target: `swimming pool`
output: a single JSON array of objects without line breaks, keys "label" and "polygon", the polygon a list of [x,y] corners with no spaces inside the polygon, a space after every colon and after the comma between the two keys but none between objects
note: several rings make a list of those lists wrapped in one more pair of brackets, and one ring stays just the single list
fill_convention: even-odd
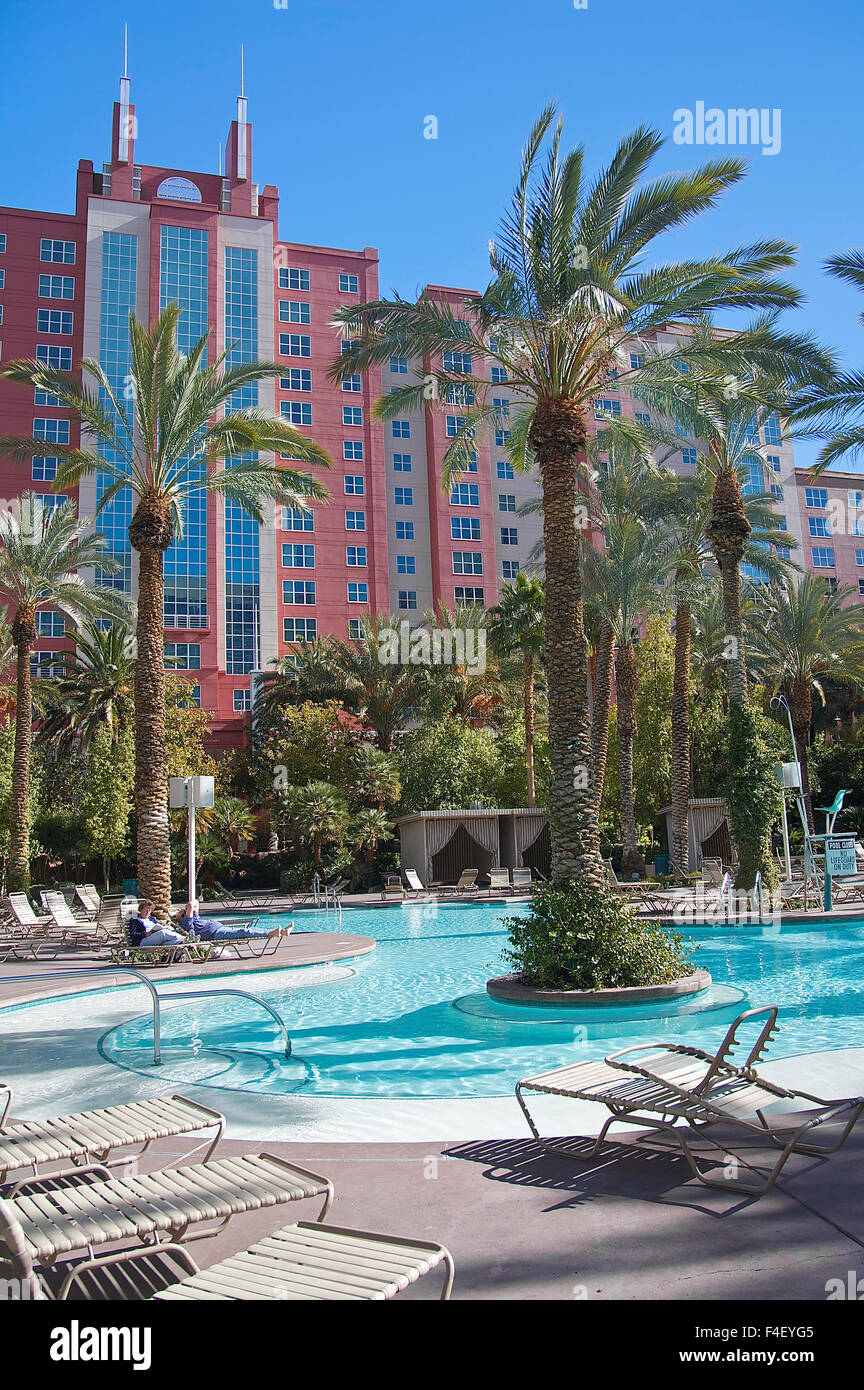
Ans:
[{"label": "swimming pool", "polygon": [[[779,1002],[781,1027],[770,1058],[842,1047],[864,1047],[864,922],[825,925],[792,923],[727,929],[686,927],[683,935],[697,947],[696,962],[712,974],[714,987],[686,1001],[596,1010],[541,1011],[494,1001],[484,992],[487,977],[504,972],[501,916],[526,913],[525,905],[409,905],[385,910],[353,909],[339,921],[333,913],[304,913],[297,923],[310,930],[349,929],[375,938],[378,950],[352,961],[244,976],[220,977],[219,986],[249,987],[283,1013],[293,1039],[294,1057],[280,1057],[276,1028],[240,999],[167,1004],[163,1012],[163,1082],[194,1083],[266,1096],[366,1098],[464,1098],[510,1096],[519,1077],[574,1060],[595,1058],[642,1040],[678,1038],[700,1046],[716,1044],[732,1019],[745,1008]],[[98,1041],[102,1055],[117,1066],[151,1075],[151,1019],[141,1016],[108,1029]]]}]

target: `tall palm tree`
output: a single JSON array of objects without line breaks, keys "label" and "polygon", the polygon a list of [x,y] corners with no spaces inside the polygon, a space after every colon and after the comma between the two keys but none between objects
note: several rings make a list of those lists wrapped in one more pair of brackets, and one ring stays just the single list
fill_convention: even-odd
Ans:
[{"label": "tall palm tree", "polygon": [[398,641],[399,620],[383,615],[366,615],[361,618],[361,636],[355,639],[328,638],[325,644],[326,664],[344,699],[373,731],[379,750],[392,753],[394,736],[405,727],[421,703],[429,682],[429,668],[403,661]]},{"label": "tall palm tree", "polygon": [[[51,446],[61,459],[54,485],[57,489],[76,486],[86,474],[98,473],[111,480],[98,505],[100,511],[128,487],[135,502],[128,538],[139,557],[135,676],[137,849],[140,892],[165,916],[170,909],[170,851],[165,744],[165,687],[163,613],[163,559],[173,539],[182,537],[184,513],[190,496],[204,488],[239,505],[256,521],[264,522],[267,503],[280,502],[300,508],[327,495],[321,483],[308,474],[259,459],[260,453],[282,455],[307,465],[328,466],[326,451],[290,427],[282,418],[256,408],[235,409],[237,395],[263,378],[279,376],[284,368],[266,361],[227,365],[230,348],[208,363],[206,335],[184,355],[176,345],[180,308],[174,303],[161,312],[150,331],[132,315],[130,319],[130,369],[124,393],[116,391],[100,362],[86,358],[79,366],[97,389],[31,359],[11,362],[2,371],[7,378],[50,393],[77,415],[93,447]],[[2,436],[0,450],[27,459],[34,451],[34,441]]]},{"label": "tall palm tree", "polygon": [[128,622],[114,622],[107,625],[89,624],[75,635],[75,651],[62,653],[63,675],[51,685],[46,712],[39,722],[39,737],[53,748],[59,757],[66,754],[76,745],[86,750],[100,730],[107,730],[113,741],[134,726],[135,643],[132,630]]},{"label": "tall palm tree", "polygon": [[623,875],[644,874],[645,864],[637,845],[633,772],[633,749],[637,729],[636,710],[639,688],[636,648],[639,625],[648,615],[664,607],[663,585],[669,570],[669,553],[665,538],[647,528],[639,519],[609,520],[605,529],[606,549],[592,552],[586,558],[586,580],[592,589],[595,601],[612,629],[616,650],[615,659],[622,851],[621,871]]},{"label": "tall palm tree", "polygon": [[97,566],[112,568],[104,541],[91,530],[86,522],[78,520],[74,503],[68,502],[46,509],[36,494],[25,492],[16,510],[0,510],[0,594],[11,617],[11,635],[16,654],[16,721],[12,784],[8,881],[10,890],[26,891],[29,885],[30,773],[32,730],[32,696],[30,654],[37,637],[37,612],[51,610],[63,613],[75,624],[101,616],[122,617],[126,607],[114,591],[97,588],[83,580],[77,571]]},{"label": "tall palm tree", "polygon": [[768,617],[760,626],[754,652],[761,673],[774,690],[783,686],[788,691],[797,758],[801,768],[802,787],[809,828],[814,830],[809,785],[808,750],[813,711],[813,689],[825,700],[821,682],[825,677],[860,690],[864,687],[864,610],[857,601],[858,593],[852,586],[843,586],[832,592],[819,577],[806,573],[795,582],[773,586],[767,595]]},{"label": "tall palm tree", "polygon": [[[813,470],[816,475],[845,456],[858,457],[864,450],[864,369],[837,374],[835,384],[828,390],[818,386],[800,396],[793,419],[815,422],[814,433],[830,436],[819,455]],[[832,257],[825,263],[829,273],[864,292],[864,251],[855,249]]]},{"label": "tall palm tree", "polygon": [[537,663],[543,661],[544,633],[544,585],[542,580],[519,571],[513,582],[504,585],[498,605],[492,612],[490,633],[494,644],[503,655],[517,654],[521,657],[527,784],[527,803],[530,808],[536,806],[534,752],[535,742],[535,670]]},{"label": "tall palm tree", "polygon": [[[423,359],[423,380],[394,390],[375,407],[382,418],[425,404],[431,396],[464,402],[464,420],[445,455],[444,487],[469,465],[478,432],[491,427],[509,431],[509,455],[520,467],[536,459],[542,490],[546,569],[545,612],[551,765],[550,816],[554,878],[569,881],[581,874],[599,892],[604,884],[588,728],[588,673],[581,589],[582,535],[579,529],[580,468],[585,458],[592,405],[616,366],[621,384],[635,382],[640,372],[625,349],[668,323],[731,307],[783,307],[798,302],[798,292],[774,278],[777,270],[792,263],[791,246],[765,241],[705,261],[647,267],[650,243],[711,207],[722,192],[743,177],[744,165],[736,159],[713,161],[694,171],[646,180],[648,166],[663,142],[658,133],[642,128],[623,138],[609,166],[591,181],[583,174],[583,151],[561,152],[561,123],[549,106],[534,126],[525,149],[511,210],[491,251],[493,279],[484,293],[455,306],[426,292],[416,304],[399,298],[343,309],[334,316],[354,346],[330,367],[333,380],[371,368],[396,355]],[[504,372],[520,405],[506,417],[496,405],[484,369],[488,359]],[[714,356],[746,358],[728,343],[712,349]],[[542,148],[552,132],[545,161]]]}]

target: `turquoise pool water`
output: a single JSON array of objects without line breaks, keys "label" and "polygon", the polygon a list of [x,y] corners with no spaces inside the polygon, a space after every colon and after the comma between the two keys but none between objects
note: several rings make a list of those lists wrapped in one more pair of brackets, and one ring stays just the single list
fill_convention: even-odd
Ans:
[{"label": "turquoise pool water", "polygon": [[[222,983],[240,984],[265,998],[284,1015],[293,1040],[294,1057],[280,1058],[275,1026],[244,1000],[166,1004],[163,1013],[164,1080],[195,1082],[262,1093],[352,1097],[486,1097],[510,1095],[518,1078],[572,1060],[595,1058],[640,1041],[678,1038],[701,1046],[717,1043],[731,1020],[745,1008],[778,1002],[782,1026],[770,1053],[771,1058],[842,1046],[864,1046],[864,922],[823,927],[810,924],[723,929],[686,928],[683,935],[697,947],[696,962],[711,973],[715,986],[686,1002],[596,1010],[543,1011],[495,1002],[484,992],[487,977],[504,972],[502,916],[525,913],[525,906],[409,906],[384,910],[350,910],[340,923],[333,913],[303,913],[296,923],[307,930],[348,930],[375,938],[377,951],[349,962],[262,974]],[[111,1030],[101,1040],[102,1055],[121,1066],[148,1072],[152,1034],[149,1018],[140,1017]]]}]

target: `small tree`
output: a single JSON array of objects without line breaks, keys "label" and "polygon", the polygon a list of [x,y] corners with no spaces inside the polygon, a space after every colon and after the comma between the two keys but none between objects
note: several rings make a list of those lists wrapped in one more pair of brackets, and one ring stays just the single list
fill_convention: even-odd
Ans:
[{"label": "small tree", "polygon": [[93,734],[87,750],[88,777],[82,810],[84,831],[83,851],[85,858],[102,860],[104,888],[109,890],[111,865],[130,846],[130,819],[134,804],[134,727],[130,725],[113,738],[109,729],[103,728]]}]

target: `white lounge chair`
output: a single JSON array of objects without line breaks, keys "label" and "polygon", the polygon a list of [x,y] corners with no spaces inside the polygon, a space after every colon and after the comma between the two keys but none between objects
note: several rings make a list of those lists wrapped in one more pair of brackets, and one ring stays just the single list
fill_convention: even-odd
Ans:
[{"label": "white lounge chair", "polygon": [[463,870],[457,882],[452,885],[442,885],[439,890],[442,895],[459,895],[469,892],[473,893],[478,891],[476,881],[479,871],[476,867]]},{"label": "white lounge chair", "polygon": [[93,884],[75,885],[75,894],[84,911],[90,916],[95,918],[99,915],[101,903],[101,897]]},{"label": "white lounge chair", "polygon": [[532,892],[535,886],[533,881],[532,872],[530,867],[515,867],[512,871],[512,888],[514,892]]},{"label": "white lounge chair", "polygon": [[384,880],[381,891],[381,897],[385,902],[396,898],[400,902],[404,901],[406,895],[406,891],[402,883],[400,875],[387,873],[384,877]]},{"label": "white lounge chair", "polygon": [[412,868],[407,868],[402,870],[407,884],[407,891],[415,896],[421,893],[427,892],[416,870]]},{"label": "white lounge chair", "polygon": [[490,894],[494,892],[509,892],[510,886],[510,877],[509,870],[505,868],[493,868],[488,871],[490,880],[488,891]]},{"label": "white lounge chair", "polygon": [[36,914],[26,893],[11,893],[5,898],[4,903],[15,924],[21,927],[34,928],[51,924],[52,920],[50,914]]}]

